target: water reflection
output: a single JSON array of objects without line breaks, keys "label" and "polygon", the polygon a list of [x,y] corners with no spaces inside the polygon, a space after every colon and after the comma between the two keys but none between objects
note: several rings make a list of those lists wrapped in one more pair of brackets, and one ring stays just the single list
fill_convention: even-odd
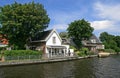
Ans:
[{"label": "water reflection", "polygon": [[50,63],[46,64],[32,65],[23,66],[9,67],[0,68],[0,78],[74,78],[74,76],[73,72],[75,67],[74,66],[74,62],[72,62],[68,61],[70,62],[66,62]]},{"label": "water reflection", "polygon": [[95,63],[94,61],[94,71],[97,78],[120,78],[120,73],[119,75],[120,71],[120,57],[116,55],[113,55],[113,56],[106,58],[100,58],[97,60],[96,61]]},{"label": "water reflection", "polygon": [[120,76],[120,56],[113,55],[113,56],[105,58],[96,58],[84,59],[73,61],[64,62],[50,63],[45,64],[29,65],[22,66],[6,67],[1,67],[0,70],[0,78],[119,78]]}]

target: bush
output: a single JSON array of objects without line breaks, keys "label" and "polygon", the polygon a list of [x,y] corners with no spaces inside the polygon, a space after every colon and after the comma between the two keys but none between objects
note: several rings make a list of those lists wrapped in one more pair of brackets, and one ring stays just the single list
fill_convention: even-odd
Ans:
[{"label": "bush", "polygon": [[81,51],[82,52],[86,55],[88,55],[88,51],[89,52],[88,48],[82,48]]},{"label": "bush", "polygon": [[105,52],[114,53],[115,51],[116,50],[110,49],[104,49]]},{"label": "bush", "polygon": [[70,46],[70,49],[74,49],[74,51],[78,51],[77,50],[74,46]]},{"label": "bush", "polygon": [[81,51],[82,52],[77,52],[77,55],[80,56],[85,56],[86,54],[85,53]]},{"label": "bush", "polygon": [[76,52],[78,56],[83,56],[90,55],[94,55],[94,52],[89,51],[88,48],[81,48],[81,50]]},{"label": "bush", "polygon": [[41,51],[37,51],[29,50],[12,50],[8,51],[10,50],[5,50],[4,53],[5,56],[20,56],[33,55],[41,55],[43,53]]},{"label": "bush", "polygon": [[94,55],[95,53],[90,51],[89,50],[88,55]]}]

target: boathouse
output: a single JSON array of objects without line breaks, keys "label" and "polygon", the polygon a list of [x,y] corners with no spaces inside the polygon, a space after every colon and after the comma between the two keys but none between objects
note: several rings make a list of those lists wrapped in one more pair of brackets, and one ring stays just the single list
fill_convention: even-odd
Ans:
[{"label": "boathouse", "polygon": [[98,53],[99,48],[100,49],[104,49],[104,46],[102,42],[93,34],[92,35],[89,40],[84,40],[82,41],[83,47],[85,47],[89,49],[90,51]]}]

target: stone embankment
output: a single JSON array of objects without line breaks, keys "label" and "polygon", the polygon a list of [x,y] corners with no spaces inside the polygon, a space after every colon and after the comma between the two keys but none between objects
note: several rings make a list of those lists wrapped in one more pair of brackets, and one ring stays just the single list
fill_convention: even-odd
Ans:
[{"label": "stone embankment", "polygon": [[25,65],[36,64],[46,63],[59,62],[66,61],[77,60],[81,59],[88,58],[96,57],[98,55],[88,55],[90,56],[80,57],[71,57],[57,58],[44,59],[40,59],[28,60],[16,60],[8,61],[0,62],[0,67],[11,66]]}]

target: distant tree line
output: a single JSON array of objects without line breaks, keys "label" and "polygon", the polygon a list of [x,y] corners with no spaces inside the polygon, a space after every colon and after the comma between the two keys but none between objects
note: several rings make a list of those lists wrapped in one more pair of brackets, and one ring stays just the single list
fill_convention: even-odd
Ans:
[{"label": "distant tree line", "polygon": [[99,37],[101,41],[102,41],[105,46],[105,49],[112,49],[116,51],[116,52],[120,52],[120,36],[117,36],[106,33],[108,32],[103,32],[99,35],[101,36]]}]

